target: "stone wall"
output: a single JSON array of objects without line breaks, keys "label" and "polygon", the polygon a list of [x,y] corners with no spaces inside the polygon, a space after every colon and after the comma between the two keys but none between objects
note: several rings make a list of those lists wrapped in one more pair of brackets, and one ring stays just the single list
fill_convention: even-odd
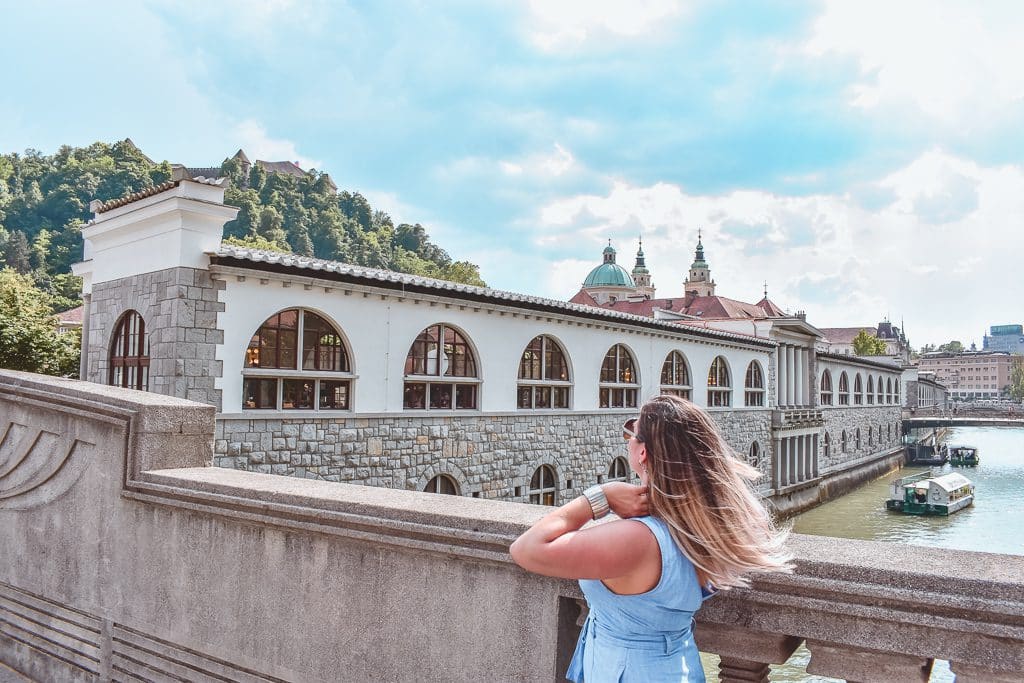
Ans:
[{"label": "stone wall", "polygon": [[155,393],[180,397],[221,407],[221,391],[215,387],[215,379],[221,376],[223,362],[215,359],[217,345],[223,343],[224,332],[217,328],[217,313],[224,311],[224,304],[218,302],[218,291],[224,288],[224,282],[212,280],[208,271],[184,267],[163,270],[96,284],[92,290],[88,329],[88,380],[102,384],[108,384],[110,346],[117,323],[126,311],[135,310],[144,319],[150,359],[148,391]]},{"label": "stone wall", "polygon": [[[632,413],[571,413],[553,414],[520,413],[472,416],[433,416],[410,414],[344,418],[246,419],[222,418],[217,421],[215,443],[215,464],[226,468],[392,488],[421,490],[434,475],[446,474],[458,483],[461,495],[523,501],[529,500],[530,477],[544,463],[555,468],[559,500],[567,500],[607,477],[613,458],[626,456],[621,425]],[[746,458],[752,442],[758,442],[761,455],[756,465],[767,473],[770,448],[770,410],[713,412],[731,447]]]},{"label": "stone wall", "polygon": [[[824,474],[843,469],[853,463],[875,455],[881,455],[901,446],[902,442],[901,407],[896,405],[883,405],[885,406],[823,407],[822,411],[825,421],[822,435],[819,441],[819,473]],[[825,433],[829,434],[831,442],[828,457],[824,455]],[[847,450],[842,451],[841,436],[844,429],[847,434]],[[861,433],[859,449],[856,440],[856,433],[859,428]],[[881,441],[879,437],[879,427],[881,427]]]}]

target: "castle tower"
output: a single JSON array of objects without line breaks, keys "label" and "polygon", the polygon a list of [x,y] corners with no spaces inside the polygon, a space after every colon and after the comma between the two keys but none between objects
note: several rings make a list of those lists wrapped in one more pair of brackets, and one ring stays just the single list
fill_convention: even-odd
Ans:
[{"label": "castle tower", "polygon": [[709,266],[704,257],[700,230],[698,236],[698,242],[695,254],[695,259],[691,266],[688,277],[684,282],[684,291],[687,295],[702,296],[713,296],[715,291],[715,282],[711,279]]},{"label": "castle tower", "polygon": [[652,283],[650,273],[645,264],[645,258],[642,246],[642,240],[641,238],[636,258],[636,262],[631,274],[636,287],[636,294],[649,298],[654,298],[655,289]]}]

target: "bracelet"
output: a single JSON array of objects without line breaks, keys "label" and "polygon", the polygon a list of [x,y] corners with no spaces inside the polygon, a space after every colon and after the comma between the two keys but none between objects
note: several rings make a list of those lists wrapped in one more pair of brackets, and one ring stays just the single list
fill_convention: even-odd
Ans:
[{"label": "bracelet", "polygon": [[593,519],[598,519],[608,514],[610,510],[606,495],[600,485],[594,485],[585,490],[583,494],[587,499],[590,505],[592,511]]}]

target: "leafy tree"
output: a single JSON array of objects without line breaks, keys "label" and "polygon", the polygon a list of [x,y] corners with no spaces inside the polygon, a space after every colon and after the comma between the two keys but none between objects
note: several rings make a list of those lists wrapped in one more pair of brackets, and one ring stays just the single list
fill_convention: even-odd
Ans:
[{"label": "leafy tree", "polygon": [[244,237],[228,237],[223,240],[223,244],[239,246],[247,248],[283,253],[293,253],[288,247],[283,247],[279,244],[268,240],[257,234]]},{"label": "leafy tree", "polygon": [[1015,354],[1012,359],[1012,365],[1010,379],[1010,383],[1008,387],[1008,393],[1011,399],[1020,402],[1024,402],[1024,355]]},{"label": "leafy tree", "polygon": [[862,329],[852,341],[855,354],[865,356],[884,355],[886,352],[886,343],[882,340]]},{"label": "leafy tree", "polygon": [[80,333],[58,334],[56,327],[56,319],[53,314],[54,302],[48,294],[35,286],[31,277],[21,274],[10,268],[0,271],[0,367],[59,376],[77,376],[80,353]]},{"label": "leafy tree", "polygon": [[964,351],[964,346],[960,341],[954,340],[944,344],[943,344],[938,347],[938,351],[943,352],[960,353]]},{"label": "leafy tree", "polygon": [[926,344],[921,347],[920,354],[929,353],[936,351],[936,346],[933,344]]},{"label": "leafy tree", "polygon": [[9,267],[20,273],[28,273],[31,269],[31,260],[32,254],[27,237],[23,231],[15,230],[8,238],[4,251],[4,264]]}]

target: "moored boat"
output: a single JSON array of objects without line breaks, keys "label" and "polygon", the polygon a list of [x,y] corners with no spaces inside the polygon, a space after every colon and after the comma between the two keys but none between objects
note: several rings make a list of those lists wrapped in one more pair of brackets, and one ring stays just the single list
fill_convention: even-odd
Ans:
[{"label": "moored boat", "polygon": [[923,472],[895,480],[892,484],[891,497],[886,502],[886,509],[906,514],[948,516],[973,504],[974,496],[974,484],[961,474],[953,473],[932,477],[930,472]]},{"label": "moored boat", "polygon": [[977,448],[969,446],[950,446],[946,445],[946,451],[949,463],[954,466],[977,466],[980,461]]},{"label": "moored boat", "polygon": [[947,455],[944,449],[937,448],[933,445],[925,443],[913,443],[907,445],[907,464],[912,465],[944,465],[947,461]]}]

